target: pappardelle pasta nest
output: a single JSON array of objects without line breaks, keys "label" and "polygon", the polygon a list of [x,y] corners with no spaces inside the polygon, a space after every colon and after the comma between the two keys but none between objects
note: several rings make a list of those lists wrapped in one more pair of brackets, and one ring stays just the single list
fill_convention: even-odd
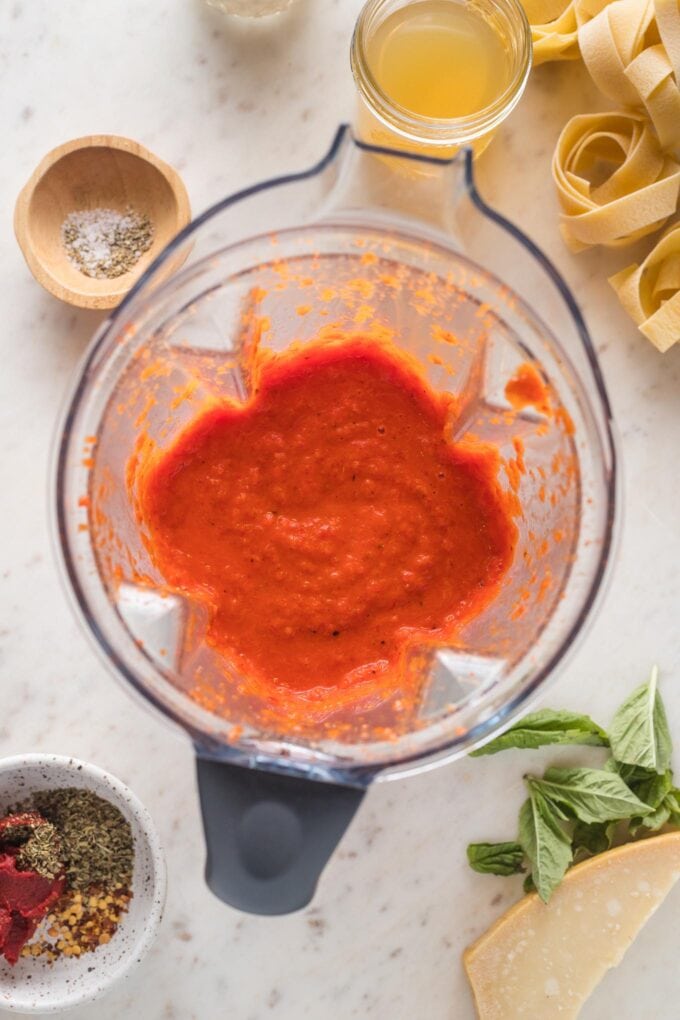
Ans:
[{"label": "pappardelle pasta nest", "polygon": [[[597,245],[613,248],[623,247],[662,228],[677,211],[680,187],[680,13],[678,0],[570,0],[524,0],[534,42],[534,63],[581,58],[600,92],[624,106],[622,110],[574,116],[563,128],[551,165],[561,211],[560,230],[567,246],[575,252]],[[680,225],[674,222],[641,265],[633,264],[610,279],[623,306],[644,333],[662,352],[680,339]]]}]

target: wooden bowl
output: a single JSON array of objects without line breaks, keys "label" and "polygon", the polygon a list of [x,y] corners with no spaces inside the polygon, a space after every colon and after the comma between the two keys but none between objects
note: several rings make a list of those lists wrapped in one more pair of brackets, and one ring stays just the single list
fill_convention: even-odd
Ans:
[{"label": "wooden bowl", "polygon": [[[175,170],[137,142],[118,136],[98,135],[75,139],[59,146],[46,155],[18,196],[14,220],[16,236],[27,263],[38,282],[59,299],[78,307],[104,309],[115,307],[162,249],[190,221],[190,206],[185,186]],[[61,238],[62,224],[70,212],[109,207],[123,214],[129,209],[149,217],[154,231],[151,246],[139,259],[131,270],[114,279],[87,277],[69,258]],[[171,265],[175,270],[186,256],[186,252]]]}]

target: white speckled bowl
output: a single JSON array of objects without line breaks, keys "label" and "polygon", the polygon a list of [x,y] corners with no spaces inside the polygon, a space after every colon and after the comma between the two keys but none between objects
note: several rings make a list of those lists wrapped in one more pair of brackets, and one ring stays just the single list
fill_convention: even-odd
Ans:
[{"label": "white speckled bowl", "polygon": [[13,968],[0,956],[0,1008],[21,1013],[44,1014],[64,1010],[95,999],[126,975],[144,956],[151,946],[159,928],[165,900],[166,872],[164,857],[151,817],[135,795],[119,780],[95,766],[75,759],[52,755],[29,754],[0,760],[0,817],[5,808],[39,790],[72,787],[88,789],[116,805],[130,823],[135,843],[133,894],[129,909],[110,943],[78,958],[62,958],[51,964],[41,958],[22,958]]}]

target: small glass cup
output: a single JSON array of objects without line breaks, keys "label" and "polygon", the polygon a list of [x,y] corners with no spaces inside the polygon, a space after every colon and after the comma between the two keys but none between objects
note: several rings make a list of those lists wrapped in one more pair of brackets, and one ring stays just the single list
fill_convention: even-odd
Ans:
[{"label": "small glass cup", "polygon": [[470,146],[477,155],[488,145],[496,129],[515,107],[522,95],[531,69],[532,55],[531,31],[520,0],[449,0],[471,7],[493,25],[507,45],[511,63],[510,80],[504,91],[489,105],[470,115],[440,119],[419,115],[396,103],[378,84],[370,68],[368,58],[368,44],[377,28],[390,15],[402,8],[416,4],[418,0],[368,0],[359,15],[352,39],[350,56],[352,71],[358,91],[358,106],[354,128],[358,139],[373,145],[400,149],[445,159],[452,157],[464,146]]},{"label": "small glass cup", "polygon": [[293,0],[207,0],[208,5],[221,10],[227,13],[242,17],[261,17],[279,13],[286,9],[292,4]]}]

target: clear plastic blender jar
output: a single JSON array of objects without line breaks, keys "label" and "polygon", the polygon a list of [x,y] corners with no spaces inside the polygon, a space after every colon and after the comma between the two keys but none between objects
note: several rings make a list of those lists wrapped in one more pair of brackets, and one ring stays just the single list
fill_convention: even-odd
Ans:
[{"label": "clear plastic blender jar", "polygon": [[[343,127],[325,158],[313,169],[245,190],[214,206],[179,235],[100,330],[85,356],[64,418],[56,465],[56,529],[62,564],[77,610],[97,648],[119,678],[188,732],[195,745],[208,852],[207,882],[227,903],[262,913],[283,913],[307,904],[323,867],[370,784],[457,758],[509,721],[563,661],[593,609],[609,561],[616,507],[616,461],[608,401],[591,342],[574,298],[550,263],[522,233],[486,206],[475,190],[469,152],[443,162],[359,144]],[[515,439],[521,436],[525,471],[504,476],[517,489],[519,541],[512,567],[497,598],[445,648],[416,648],[411,659],[421,690],[416,710],[385,736],[397,708],[389,704],[344,717],[341,740],[336,720],[316,720],[303,732],[274,727],[236,669],[207,643],[204,608],[169,590],[151,562],[135,514],[130,468],[142,436],[162,450],[193,417],[205,399],[246,400],[250,387],[246,354],[253,340],[274,351],[313,341],[322,327],[353,328],[358,318],[422,363],[431,387],[455,392],[460,410],[450,438],[472,435],[495,444],[508,465],[516,458]],[[553,415],[533,406],[514,407],[505,394],[507,381],[527,361],[537,369],[551,397]],[[185,256],[184,269],[168,275]]]}]

